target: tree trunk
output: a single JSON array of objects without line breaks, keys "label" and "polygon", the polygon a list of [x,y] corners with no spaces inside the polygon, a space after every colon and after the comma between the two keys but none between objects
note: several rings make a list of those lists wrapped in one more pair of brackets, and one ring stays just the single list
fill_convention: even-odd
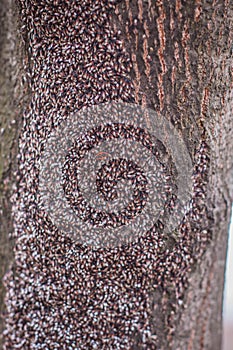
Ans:
[{"label": "tree trunk", "polygon": [[[222,316],[222,302],[228,227],[233,196],[232,79],[233,5],[231,1],[129,0],[118,1],[90,0],[76,1],[18,0],[16,4],[11,1],[1,0],[1,49],[0,64],[1,90],[0,101],[1,145],[4,158],[0,158],[1,240],[1,274],[5,274],[5,309],[3,305],[3,288],[0,289],[4,326],[4,349],[194,349],[221,350]],[[99,213],[84,201],[77,181],[78,167],[83,158],[83,152],[90,153],[92,158],[99,162],[97,188],[105,199],[106,211]],[[139,194],[125,212],[128,216],[109,214],[109,199],[115,198],[114,186],[120,179],[127,180],[133,177]],[[140,153],[143,149],[158,160],[155,166],[160,193],[151,191],[150,182],[144,175],[146,171],[141,162]],[[130,159],[116,152],[118,142],[122,137],[127,145],[140,144]],[[145,216],[148,198],[153,198],[159,211],[158,217]],[[137,222],[138,216],[143,218],[136,234],[131,237],[125,233],[129,224]],[[94,146],[98,148],[102,141],[109,141],[112,147],[92,153]],[[74,214],[83,215],[82,226],[75,227]],[[63,212],[63,199],[58,194],[63,194],[72,210]],[[62,155],[64,163],[61,171],[58,161]],[[91,181],[88,171],[82,183]],[[55,176],[62,173],[61,186]],[[12,243],[14,238],[14,259],[12,259]],[[51,192],[54,200],[46,202]],[[19,155],[16,174],[16,151]],[[76,143],[71,137],[80,137]],[[77,130],[87,130],[78,135]]]},{"label": "tree trunk", "polygon": [[[0,312],[2,316],[5,311],[4,296],[3,277],[10,267],[13,257],[13,248],[14,242],[9,235],[13,230],[13,221],[11,213],[11,207],[10,198],[13,192],[13,183],[15,183],[15,176],[17,165],[18,141],[18,137],[20,130],[20,116],[19,111],[22,107],[26,97],[26,92],[20,87],[20,80],[22,69],[21,63],[22,59],[20,52],[22,51],[22,39],[18,37],[17,28],[17,19],[19,16],[16,6],[12,1],[2,0],[0,2],[0,98],[0,190],[0,280]],[[3,319],[1,316],[0,325],[0,348],[2,348]]]}]

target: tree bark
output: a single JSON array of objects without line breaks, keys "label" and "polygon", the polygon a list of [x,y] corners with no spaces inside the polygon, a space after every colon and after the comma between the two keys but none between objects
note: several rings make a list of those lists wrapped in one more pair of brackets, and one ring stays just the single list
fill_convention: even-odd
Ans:
[{"label": "tree bark", "polygon": [[4,298],[5,292],[3,284],[3,278],[5,274],[9,269],[13,260],[13,252],[14,240],[9,236],[13,231],[13,221],[11,213],[11,205],[10,201],[13,191],[13,184],[16,182],[15,175],[17,167],[18,137],[21,126],[21,118],[20,113],[27,95],[20,82],[22,74],[22,40],[17,31],[18,27],[19,12],[17,10],[16,4],[12,1],[2,0],[0,3],[0,25],[1,29],[0,36],[0,141],[1,139],[0,148],[0,281],[0,312],[1,316],[0,323],[0,349],[3,345],[2,340],[3,325],[4,317],[2,317],[5,311]]},{"label": "tree bark", "polygon": [[[2,157],[0,161],[1,276],[8,271],[5,280],[5,308],[3,304],[4,291],[1,285],[1,311],[5,322],[4,349],[160,349],[221,350],[222,322],[222,304],[226,251],[233,193],[233,127],[232,108],[233,104],[232,73],[233,5],[229,0],[202,1],[142,0],[65,2],[61,1],[1,1],[1,43],[0,66],[1,90],[0,112]],[[166,212],[147,235],[142,235],[136,244],[96,250],[81,244],[72,237],[60,231],[38,204],[39,158],[51,132],[72,114],[92,105],[119,100],[155,111],[158,118],[169,121],[185,145],[192,163],[192,186],[189,208],[177,227],[165,233]],[[178,177],[174,165],[173,154],[157,142],[162,163],[173,176],[174,182]],[[167,211],[172,214],[175,208],[169,203]],[[11,214],[10,197],[13,193],[13,209]],[[16,174],[16,153],[19,154]],[[14,239],[14,260],[12,249]],[[13,192],[13,183],[17,185]]]}]

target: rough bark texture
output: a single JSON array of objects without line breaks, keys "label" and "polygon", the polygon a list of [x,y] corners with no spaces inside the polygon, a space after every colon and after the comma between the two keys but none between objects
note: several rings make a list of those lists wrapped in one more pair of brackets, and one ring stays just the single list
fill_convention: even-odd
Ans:
[{"label": "rough bark texture", "polygon": [[4,300],[5,291],[3,285],[3,278],[5,274],[10,267],[13,257],[13,240],[9,235],[13,230],[13,225],[11,213],[11,207],[10,198],[13,192],[13,185],[15,182],[15,175],[17,163],[16,158],[18,150],[18,135],[20,131],[20,110],[26,97],[26,93],[20,84],[22,56],[20,53],[22,50],[22,40],[17,34],[19,13],[14,2],[5,0],[0,2],[0,98],[0,281],[0,311],[1,315],[0,326],[0,348],[2,348],[2,337],[4,317],[2,316],[5,309]]},{"label": "rough bark texture", "polygon": [[[210,146],[210,165],[208,178],[207,203],[209,213],[213,212],[214,224],[212,230],[212,240],[206,252],[195,264],[195,271],[190,277],[185,303],[172,343],[172,349],[221,349],[222,313],[222,302],[227,236],[232,199],[232,158],[233,154],[232,131],[233,126],[232,115],[232,1],[215,1],[211,2],[189,1],[184,2],[178,1],[126,1],[120,4],[116,13],[116,26],[123,31],[124,40],[133,60],[132,76],[134,76],[135,89],[137,93],[136,100],[158,109],[164,115],[168,115],[177,127],[181,129],[183,136],[192,151],[194,137],[190,125],[197,124],[201,136]],[[161,348],[170,348],[163,338],[160,344]],[[160,315],[156,314],[153,322],[156,326]],[[166,329],[165,324],[161,328]]]},{"label": "rough bark texture", "polygon": [[[65,60],[72,49],[66,35],[72,36],[79,24],[79,16],[74,22],[70,21],[77,4],[65,5],[56,0],[45,6],[46,1],[19,1],[20,15],[12,2],[1,0],[1,41],[0,68],[1,90],[0,98],[1,152],[0,164],[1,236],[1,276],[9,267],[13,249],[7,234],[12,230],[9,200],[14,180],[18,129],[28,133],[29,141],[21,135],[19,183],[15,196],[16,246],[15,253],[17,258],[7,278],[5,349],[36,349],[36,343],[41,350],[44,345],[57,350],[54,333],[58,332],[58,340],[61,332],[53,325],[64,321],[63,338],[59,340],[59,349],[67,349],[66,318],[53,316],[52,311],[64,307],[68,293],[73,293],[75,308],[81,309],[83,295],[68,283],[73,279],[78,285],[77,276],[83,281],[77,266],[89,273],[83,287],[91,290],[92,302],[97,300],[101,311],[102,301],[98,299],[99,285],[92,286],[92,277],[98,280],[99,276],[91,263],[82,264],[83,250],[68,237],[60,235],[51,225],[43,212],[35,213],[26,194],[36,189],[31,187],[30,177],[25,170],[31,164],[36,165],[35,157],[27,151],[31,149],[37,152],[37,141],[43,140],[43,130],[38,135],[30,128],[29,121],[33,119],[40,130],[40,115],[51,114],[51,124],[41,121],[42,126],[49,134],[59,112],[65,119],[69,112],[91,104],[120,98],[152,109],[172,123],[187,146],[193,165],[193,190],[190,210],[172,236],[167,237],[163,232],[163,225],[158,224],[155,229],[163,245],[158,255],[155,248],[151,260],[143,256],[143,248],[147,253],[147,241],[142,241],[139,256],[135,247],[111,252],[87,253],[86,259],[98,261],[100,256],[110,263],[101,279],[107,286],[119,282],[120,298],[126,297],[125,303],[134,305],[127,316],[133,320],[134,310],[140,317],[136,328],[128,329],[121,319],[121,313],[114,305],[118,305],[118,294],[114,296],[113,309],[107,310],[112,323],[109,327],[103,323],[105,334],[101,336],[101,327],[92,324],[94,337],[90,340],[92,329],[76,329],[77,334],[75,349],[158,349],[219,350],[221,346],[222,320],[222,301],[228,226],[233,195],[232,132],[233,128],[232,107],[233,96],[232,81],[233,1],[129,0],[115,2],[95,1],[96,5],[107,6],[106,17],[112,31],[124,48],[122,52],[116,40],[113,52],[119,50],[118,61],[111,57],[116,70],[111,72],[109,82],[106,86],[107,97],[102,93],[95,95],[95,74],[104,74],[101,65],[91,78],[85,71],[86,50],[78,52],[72,63]],[[24,44],[24,78],[27,74],[32,93],[28,99],[24,84],[19,84],[22,64],[18,59],[17,37],[14,10],[20,18],[19,26],[23,31],[19,38]],[[29,312],[33,307],[30,302],[32,298],[37,304],[36,311],[45,324],[39,323],[40,335],[30,320]],[[54,272],[57,291],[62,284],[64,292],[49,291],[51,300],[47,300],[46,291],[50,289],[50,277]],[[58,76],[53,58],[57,55],[64,63],[62,72]],[[63,283],[64,271],[59,259],[70,262],[71,270],[67,268],[68,280]],[[94,6],[93,1],[82,1],[82,13],[88,13]],[[141,292],[131,283],[131,269],[141,284]],[[27,218],[17,214],[21,204],[26,203]],[[30,244],[25,260],[20,250],[24,245]],[[116,263],[122,258],[126,278]],[[99,55],[97,61],[105,61],[110,70],[111,62]],[[101,312],[96,316],[100,326],[104,316]],[[60,24],[63,20],[63,11],[68,24],[63,28]],[[23,104],[24,126],[19,122]],[[100,15],[90,21],[97,23],[103,14],[100,10]],[[17,296],[21,287],[27,297]],[[44,282],[33,286],[33,278]],[[145,266],[146,262],[153,267],[146,272]],[[38,242],[33,237],[34,227],[38,236]],[[107,292],[106,299],[111,298],[111,287]],[[135,253],[138,261],[129,259]],[[1,286],[1,308],[4,293]],[[12,319],[12,312],[18,315],[17,319]],[[67,49],[59,51],[59,45]],[[47,325],[47,313],[51,319]],[[84,316],[79,312],[80,322]],[[65,9],[59,13],[59,6]],[[20,307],[13,303],[18,300]]]}]

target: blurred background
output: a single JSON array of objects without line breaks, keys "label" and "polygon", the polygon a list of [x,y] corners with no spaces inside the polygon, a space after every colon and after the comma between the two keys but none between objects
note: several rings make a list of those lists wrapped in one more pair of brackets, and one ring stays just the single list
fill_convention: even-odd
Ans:
[{"label": "blurred background", "polygon": [[226,272],[225,281],[224,299],[223,316],[224,327],[223,336],[223,343],[222,350],[233,350],[233,209],[232,211],[232,215],[230,227],[228,247],[227,260]]}]

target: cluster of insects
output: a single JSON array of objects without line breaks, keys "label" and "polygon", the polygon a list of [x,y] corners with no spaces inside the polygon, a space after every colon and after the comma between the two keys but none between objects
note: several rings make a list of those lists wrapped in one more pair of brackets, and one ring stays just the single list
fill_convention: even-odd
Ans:
[{"label": "cluster of insects", "polygon": [[[152,225],[146,234],[141,236],[133,243],[107,249],[94,249],[75,241],[52,222],[47,212],[38,207],[39,160],[51,132],[61,124],[71,113],[84,107],[119,99],[128,102],[134,102],[134,87],[129,75],[132,63],[118,35],[110,26],[110,10],[116,2],[100,0],[62,1],[33,0],[29,1],[19,0],[22,17],[22,27],[25,32],[29,57],[28,74],[31,93],[30,105],[25,111],[20,143],[18,185],[13,201],[15,228],[14,235],[16,239],[14,268],[5,276],[6,294],[6,307],[5,350],[20,349],[133,349],[136,334],[142,349],[156,349],[156,330],[152,331],[150,322],[151,318],[150,288],[161,286],[165,289],[172,284],[180,301],[187,283],[185,272],[193,259],[192,251],[183,249],[190,237],[194,240],[186,223],[191,216],[195,222],[198,217],[200,203],[193,198],[191,214],[188,213],[180,228],[176,245],[169,249],[171,241],[163,230],[164,226],[161,220]],[[104,221],[107,227],[123,226],[143,211],[148,196],[147,179],[140,165],[123,157],[108,161],[98,170],[96,183],[99,194],[107,201],[115,200],[117,193],[114,189],[118,179],[131,180],[133,189],[132,202],[118,217],[89,210],[76,182],[74,165],[89,149],[79,148],[74,144],[63,168],[63,179],[64,195],[77,215],[97,226]],[[143,130],[135,129],[130,131],[116,125],[111,129],[93,130],[95,138],[89,148],[93,147],[99,136],[117,140],[119,135],[130,135],[157,155]],[[204,177],[203,165],[205,146],[199,151],[203,153],[194,178],[194,186],[198,186],[201,172]],[[172,210],[172,189],[169,174],[165,178],[166,196],[171,195],[167,210]],[[208,234],[204,230],[198,239],[203,243]],[[75,188],[76,196],[71,195]]]},{"label": "cluster of insects", "polygon": [[[143,142],[149,149],[154,150],[148,140],[148,136],[145,131],[139,128],[130,127],[123,124],[114,124],[113,126],[108,125],[103,128],[99,128],[89,133],[89,142],[78,146],[74,146],[66,157],[66,162],[64,166],[64,177],[63,188],[70,205],[74,207],[78,215],[82,215],[84,221],[90,220],[94,226],[99,226],[104,221],[104,226],[109,227],[116,227],[119,225],[125,225],[139,213],[141,213],[146,203],[148,195],[148,183],[143,169],[135,163],[133,154],[131,154],[131,160],[124,158],[111,159],[105,163],[99,169],[96,175],[96,182],[97,192],[103,197],[105,201],[111,201],[117,198],[118,194],[115,187],[121,179],[131,182],[133,190],[132,202],[120,212],[117,215],[116,213],[98,212],[93,208],[90,207],[83,197],[82,192],[78,183],[78,177],[76,168],[84,157],[87,152],[104,140],[108,141],[116,139],[121,136],[127,139],[132,139]],[[114,156],[115,151],[113,146],[110,150]],[[123,196],[128,197],[127,187]],[[79,195],[75,197],[71,194],[74,192]],[[152,170],[159,173],[159,169]],[[166,193],[168,198],[169,191]],[[157,180],[160,178],[157,174]]]}]

